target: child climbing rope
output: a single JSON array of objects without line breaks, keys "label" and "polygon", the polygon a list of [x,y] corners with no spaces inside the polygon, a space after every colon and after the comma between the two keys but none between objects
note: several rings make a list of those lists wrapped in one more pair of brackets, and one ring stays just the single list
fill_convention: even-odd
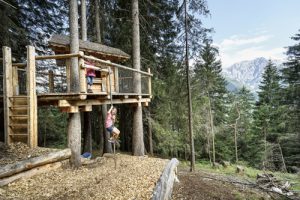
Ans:
[{"label": "child climbing rope", "polygon": [[94,64],[90,62],[86,61],[85,60],[85,64],[87,68],[86,69],[87,85],[88,87],[87,92],[89,93],[93,93],[92,88],[91,90],[91,86],[93,85],[93,80],[96,75],[95,72],[95,70],[91,68],[89,68],[89,66],[94,67]]},{"label": "child climbing rope", "polygon": [[110,133],[111,137],[108,141],[113,143],[117,140],[120,133],[120,131],[115,127],[114,126],[115,121],[116,119],[117,109],[115,107],[111,106],[107,113],[107,114],[105,122],[105,126],[106,130]]}]

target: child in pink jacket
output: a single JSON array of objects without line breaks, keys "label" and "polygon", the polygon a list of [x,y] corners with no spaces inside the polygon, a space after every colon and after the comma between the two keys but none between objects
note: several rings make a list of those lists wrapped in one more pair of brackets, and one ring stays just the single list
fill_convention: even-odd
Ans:
[{"label": "child in pink jacket", "polygon": [[120,132],[114,125],[116,119],[117,109],[115,107],[111,106],[111,107],[107,113],[106,119],[105,122],[105,126],[106,130],[110,133],[112,137],[110,138],[109,142],[115,142],[117,139],[120,133]]},{"label": "child in pink jacket", "polygon": [[93,63],[86,61],[85,60],[85,65],[87,66],[86,70],[87,84],[88,87],[87,92],[89,93],[93,93],[92,88],[91,90],[91,86],[93,85],[93,80],[96,75],[95,72],[95,70],[91,68],[87,68],[90,67],[88,66],[95,67]]}]

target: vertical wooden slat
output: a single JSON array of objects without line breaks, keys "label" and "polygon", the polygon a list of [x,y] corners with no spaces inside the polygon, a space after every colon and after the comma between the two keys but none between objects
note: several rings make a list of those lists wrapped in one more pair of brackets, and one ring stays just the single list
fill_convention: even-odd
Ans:
[{"label": "vertical wooden slat", "polygon": [[71,63],[70,59],[67,59],[66,62],[66,75],[67,89],[68,94],[70,91],[70,69]]},{"label": "vertical wooden slat", "polygon": [[37,102],[36,89],[35,62],[35,48],[32,46],[27,46],[27,86],[28,104],[28,145],[32,148],[36,147],[37,145],[38,138],[37,127]]},{"label": "vertical wooden slat", "polygon": [[[151,80],[151,76],[148,76],[148,92],[150,96],[152,95],[152,91]],[[150,75],[151,71],[150,68],[148,68],[148,72]]]},{"label": "vertical wooden slat", "polygon": [[115,92],[118,93],[119,93],[119,77],[118,68],[117,67],[113,68],[116,69],[114,71],[114,75],[115,79],[114,77],[115,85]]},{"label": "vertical wooden slat", "polygon": [[11,50],[9,47],[3,46],[2,50],[3,52],[3,66],[4,70],[3,83],[3,97],[4,109],[4,126],[5,142],[6,144],[10,144],[11,142],[10,134],[13,132],[9,126],[10,122],[9,113],[10,115],[10,111],[9,107],[11,106],[10,96],[11,98],[13,95],[13,90],[12,85],[13,87],[12,80],[12,61]]},{"label": "vertical wooden slat", "polygon": [[49,91],[50,93],[54,93],[54,74],[52,70],[49,70]]},{"label": "vertical wooden slat", "polygon": [[[84,65],[84,60],[81,56],[79,59],[79,75],[80,79],[79,77],[80,85],[80,92],[85,93],[87,92],[87,86],[86,75]],[[78,53],[83,56],[85,54],[81,51]]]},{"label": "vertical wooden slat", "polygon": [[18,75],[18,68],[16,67],[12,67],[12,77],[13,91],[13,95],[19,95],[19,90]]}]

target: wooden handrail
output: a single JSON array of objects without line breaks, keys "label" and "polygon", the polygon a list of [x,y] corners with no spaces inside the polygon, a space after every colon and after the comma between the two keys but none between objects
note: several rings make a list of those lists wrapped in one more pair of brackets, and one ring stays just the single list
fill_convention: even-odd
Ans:
[{"label": "wooden handrail", "polygon": [[36,56],[35,59],[38,60],[54,59],[63,59],[75,57],[80,57],[80,54],[78,53],[73,53],[71,54],[64,54],[54,55],[50,55]]},{"label": "wooden handrail", "polygon": [[115,67],[127,70],[140,73],[141,74],[145,74],[143,75],[151,76],[152,78],[153,74],[146,72],[131,68],[121,65],[100,59],[90,56],[82,55],[83,58],[91,60],[104,64],[106,64],[106,65]]}]

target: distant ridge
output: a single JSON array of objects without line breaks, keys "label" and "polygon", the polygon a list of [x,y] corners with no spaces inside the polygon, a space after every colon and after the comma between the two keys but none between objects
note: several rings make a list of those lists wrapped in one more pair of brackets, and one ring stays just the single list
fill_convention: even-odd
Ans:
[{"label": "distant ridge", "polygon": [[[228,68],[223,69],[222,73],[228,83],[226,88],[230,91],[235,91],[239,89],[244,86],[249,89],[249,90],[255,94],[256,94],[259,89],[259,85],[262,79],[262,75],[264,71],[265,67],[268,63],[268,59],[267,59],[263,57],[260,57],[253,60],[239,62],[232,65]],[[278,60],[271,60],[278,69],[282,69],[283,67],[282,63]]]}]

